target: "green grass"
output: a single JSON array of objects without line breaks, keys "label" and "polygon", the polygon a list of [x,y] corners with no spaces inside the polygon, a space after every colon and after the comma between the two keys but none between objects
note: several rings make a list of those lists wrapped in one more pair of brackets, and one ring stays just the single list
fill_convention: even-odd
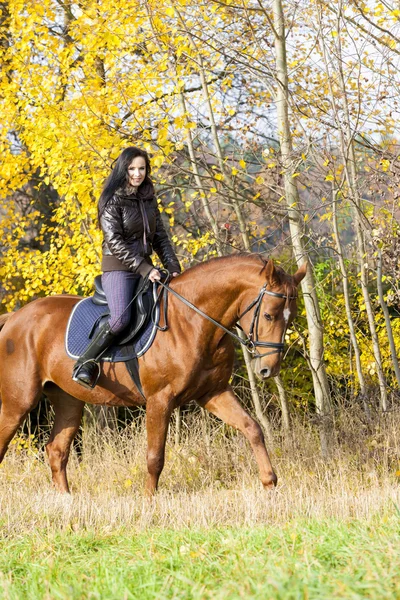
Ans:
[{"label": "green grass", "polygon": [[91,532],[74,531],[35,533],[2,540],[0,550],[0,597],[10,599],[127,599],[223,599],[250,598],[271,599],[326,599],[333,598],[356,599],[360,598],[387,599],[400,598],[400,520],[398,512],[394,508],[391,513],[365,520],[340,521],[335,519],[293,521],[281,526],[268,526],[252,528],[225,528],[206,530],[165,530],[152,529],[140,533],[124,530],[107,535]]}]

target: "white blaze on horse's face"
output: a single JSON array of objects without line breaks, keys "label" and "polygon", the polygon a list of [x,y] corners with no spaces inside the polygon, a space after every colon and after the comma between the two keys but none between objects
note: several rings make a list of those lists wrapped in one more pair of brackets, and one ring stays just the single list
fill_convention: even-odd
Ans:
[{"label": "white blaze on horse's face", "polygon": [[288,323],[290,318],[291,312],[289,308],[287,307],[286,307],[283,312],[283,317],[286,323]]}]

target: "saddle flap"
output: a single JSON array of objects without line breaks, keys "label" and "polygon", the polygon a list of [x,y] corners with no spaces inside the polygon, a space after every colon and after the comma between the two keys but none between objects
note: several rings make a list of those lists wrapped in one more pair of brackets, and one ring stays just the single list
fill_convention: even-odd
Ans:
[{"label": "saddle flap", "polygon": [[128,329],[122,335],[122,337],[119,341],[119,345],[123,345],[134,339],[148,322],[150,318],[154,303],[152,291],[148,289],[141,292],[133,305],[132,310],[131,323]]}]

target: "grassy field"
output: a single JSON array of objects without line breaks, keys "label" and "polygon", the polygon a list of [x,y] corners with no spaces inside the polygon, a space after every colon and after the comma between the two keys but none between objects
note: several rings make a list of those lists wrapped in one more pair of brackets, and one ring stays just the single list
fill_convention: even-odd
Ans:
[{"label": "grassy field", "polygon": [[400,598],[400,520],[388,507],[387,513],[367,521],[327,519],[289,522],[283,525],[251,528],[222,528],[214,530],[165,530],[153,529],[137,534],[124,529],[109,534],[98,535],[92,532],[76,532],[40,533],[4,540],[0,560],[1,584],[3,597],[12,599],[55,598],[159,599],[166,598],[198,599],[207,598],[274,598],[279,599],[316,598]]},{"label": "grassy field", "polygon": [[222,426],[206,432],[198,423],[184,430],[180,444],[175,444],[173,431],[168,441],[166,467],[156,499],[149,501],[141,494],[145,471],[145,436],[141,428],[130,427],[122,434],[110,431],[84,437],[81,457],[72,454],[69,473],[73,495],[66,497],[52,491],[48,466],[34,439],[18,438],[0,468],[0,599],[27,599],[234,598],[308,599],[313,598],[400,598],[400,505],[399,424],[394,416],[357,437],[350,435],[349,419],[334,442],[334,451],[330,462],[321,461],[315,430],[298,424],[291,438],[277,438],[272,459],[280,478],[277,490],[267,494],[258,483],[255,462],[245,441]]}]

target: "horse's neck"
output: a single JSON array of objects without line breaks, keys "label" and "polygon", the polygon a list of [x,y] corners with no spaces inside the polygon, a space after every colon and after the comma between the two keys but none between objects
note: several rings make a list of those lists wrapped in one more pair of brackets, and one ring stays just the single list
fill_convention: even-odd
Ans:
[{"label": "horse's neck", "polygon": [[205,268],[194,271],[192,277],[183,278],[178,291],[198,308],[211,317],[228,328],[233,326],[237,319],[242,294],[251,287],[251,279],[249,268],[254,265],[246,263],[242,265],[227,265],[222,262],[209,265]]}]

